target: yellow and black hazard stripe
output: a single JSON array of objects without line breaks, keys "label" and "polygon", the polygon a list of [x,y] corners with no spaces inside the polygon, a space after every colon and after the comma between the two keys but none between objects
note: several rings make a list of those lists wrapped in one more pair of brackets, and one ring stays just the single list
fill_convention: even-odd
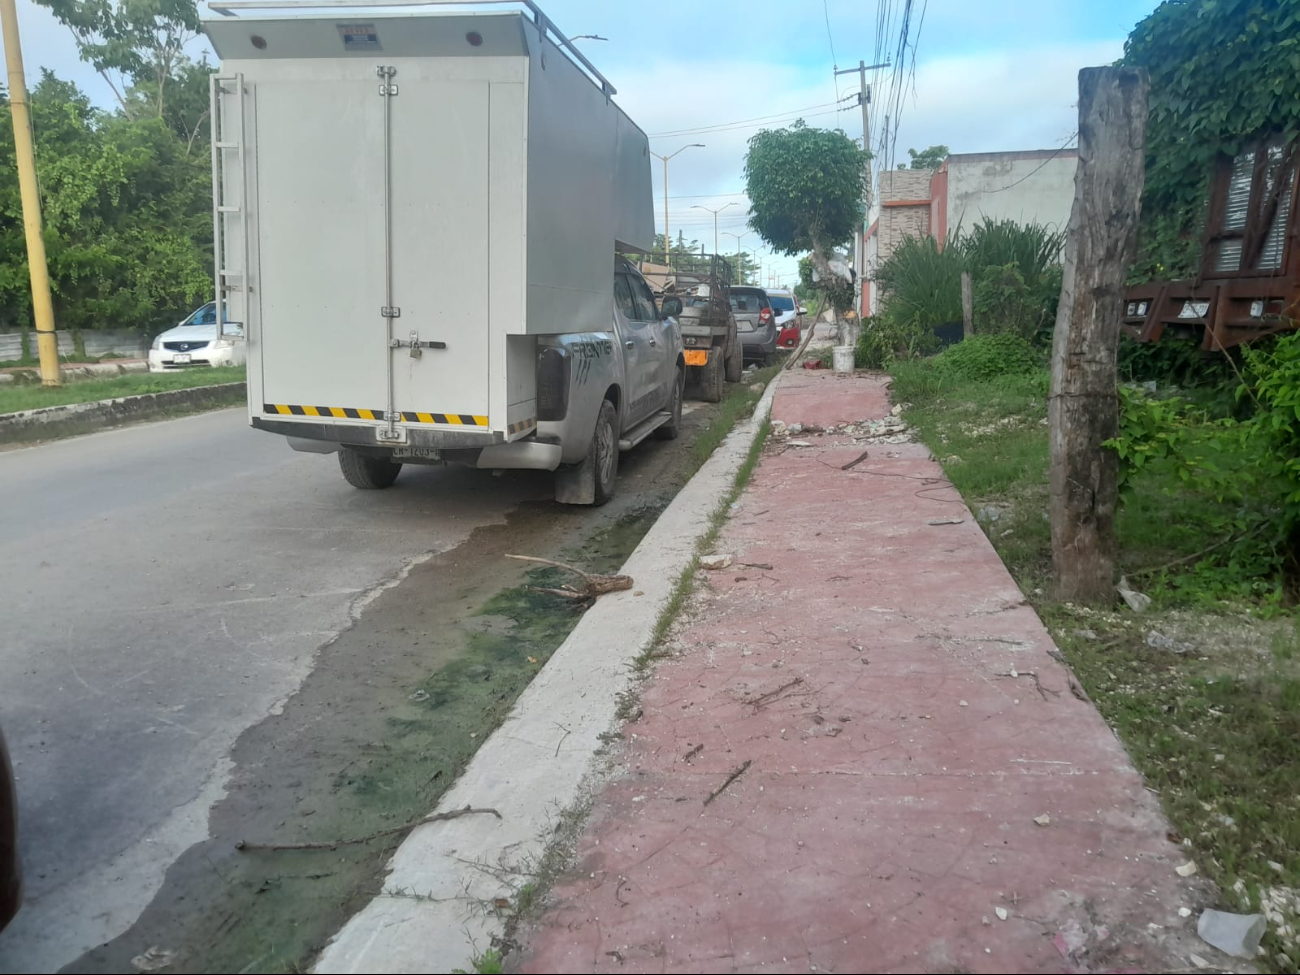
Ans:
[{"label": "yellow and black hazard stripe", "polygon": [[[366,409],[278,404],[264,404],[264,413],[291,416],[298,416],[379,421],[387,420],[387,412],[382,409],[372,410]],[[489,419],[485,416],[450,413],[433,413],[404,411],[399,414],[401,421],[411,423],[434,424],[457,426],[489,427]]]},{"label": "yellow and black hazard stripe", "polygon": [[508,433],[512,436],[528,431],[535,428],[537,424],[536,418],[530,418],[519,422],[508,424]]}]

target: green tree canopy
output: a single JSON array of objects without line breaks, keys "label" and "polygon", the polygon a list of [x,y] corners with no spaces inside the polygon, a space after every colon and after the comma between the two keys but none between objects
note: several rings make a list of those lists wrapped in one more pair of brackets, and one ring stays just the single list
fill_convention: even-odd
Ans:
[{"label": "green tree canopy", "polygon": [[787,129],[763,130],[750,139],[745,164],[746,186],[751,205],[750,224],[777,254],[794,255],[810,250],[828,256],[831,249],[851,239],[862,218],[866,153],[841,131],[810,128],[799,122]]},{"label": "green tree canopy", "polygon": [[[926,149],[919,151],[909,148],[908,153],[911,161],[910,168],[914,170],[936,170],[941,166],[950,153],[949,146],[939,144],[930,146]],[[897,169],[903,170],[909,168],[908,163],[900,162]]]}]

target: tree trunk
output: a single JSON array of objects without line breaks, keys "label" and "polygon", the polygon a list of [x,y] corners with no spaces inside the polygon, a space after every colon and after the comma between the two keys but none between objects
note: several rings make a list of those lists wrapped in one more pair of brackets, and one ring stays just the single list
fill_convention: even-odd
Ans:
[{"label": "tree trunk", "polygon": [[1118,434],[1117,355],[1126,272],[1134,253],[1144,175],[1144,140],[1149,84],[1143,69],[1106,67],[1083,69],[1079,75],[1079,156],[1053,347],[1051,393],[1049,412],[1051,461],[1051,519],[1053,559],[1059,598],[1087,602],[1113,601],[1117,546],[1113,524],[1118,495],[1116,454],[1101,445]]},{"label": "tree trunk", "polygon": [[962,271],[961,276],[961,298],[963,317],[963,339],[969,338],[974,334],[973,319],[973,297],[971,277],[969,271]]}]

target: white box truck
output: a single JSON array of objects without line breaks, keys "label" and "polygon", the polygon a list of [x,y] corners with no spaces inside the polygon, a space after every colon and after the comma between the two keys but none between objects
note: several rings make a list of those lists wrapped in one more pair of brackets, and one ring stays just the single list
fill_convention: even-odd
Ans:
[{"label": "white box truck", "polygon": [[530,0],[504,8],[493,1],[455,4],[455,12],[368,13],[361,3],[344,13],[250,16],[248,11],[299,5],[256,1],[209,4],[219,16],[203,25],[222,62],[211,83],[217,321],[239,322],[248,346],[249,409],[253,427],[286,436],[294,449],[337,454],[344,476],[358,488],[388,487],[405,463],[469,463],[485,469],[531,468],[555,471],[558,501],[602,504],[613,492],[619,454],[652,434],[672,438],[680,426],[684,365],[678,324],[660,313],[645,280],[618,253],[648,250],[654,239],[648,138],[612,100],[615,89]]}]

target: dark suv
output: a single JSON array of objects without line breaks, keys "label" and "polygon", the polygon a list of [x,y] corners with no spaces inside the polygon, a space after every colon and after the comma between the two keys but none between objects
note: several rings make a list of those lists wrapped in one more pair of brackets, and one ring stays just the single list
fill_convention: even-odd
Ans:
[{"label": "dark suv", "polygon": [[743,348],[744,358],[768,363],[777,350],[778,328],[776,322],[776,315],[765,289],[749,286],[733,286],[730,290],[730,302]]},{"label": "dark suv", "polygon": [[22,875],[17,846],[17,797],[10,763],[2,732],[0,732],[0,931],[4,928],[17,912],[22,901]]}]

